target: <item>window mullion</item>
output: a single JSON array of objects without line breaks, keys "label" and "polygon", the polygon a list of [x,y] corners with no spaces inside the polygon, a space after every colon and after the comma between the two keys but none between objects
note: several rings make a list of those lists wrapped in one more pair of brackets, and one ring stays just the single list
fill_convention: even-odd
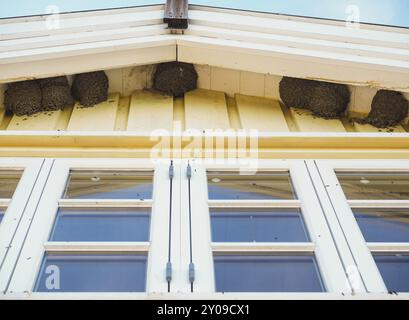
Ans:
[{"label": "window mullion", "polygon": [[45,251],[50,252],[148,252],[150,247],[150,242],[53,242],[49,241],[44,244]]},{"label": "window mullion", "polygon": [[208,204],[210,208],[298,208],[301,206],[301,202],[298,200],[268,200],[264,201],[256,200],[208,200]]},{"label": "window mullion", "polygon": [[244,253],[248,252],[261,253],[281,253],[285,252],[298,253],[314,253],[316,247],[314,243],[310,242],[294,243],[237,243],[218,243],[212,242],[212,252],[233,253]]},{"label": "window mullion", "polygon": [[409,200],[348,200],[348,205],[349,203],[350,208],[400,208],[409,209]]},{"label": "window mullion", "polygon": [[153,201],[151,200],[131,200],[125,199],[127,200],[120,199],[104,200],[94,199],[96,200],[90,199],[59,199],[58,201],[59,207],[80,208],[96,208],[100,207],[109,208],[147,208],[152,207]]},{"label": "window mullion", "polygon": [[409,253],[409,243],[374,243],[369,242],[367,245],[371,252],[376,253]]}]

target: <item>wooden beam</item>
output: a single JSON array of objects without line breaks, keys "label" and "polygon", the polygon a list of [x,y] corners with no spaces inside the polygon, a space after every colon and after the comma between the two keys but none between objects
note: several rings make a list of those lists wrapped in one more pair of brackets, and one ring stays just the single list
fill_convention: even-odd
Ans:
[{"label": "wooden beam", "polygon": [[167,23],[169,28],[174,29],[188,29],[188,0],[167,0],[165,7],[164,23]]}]

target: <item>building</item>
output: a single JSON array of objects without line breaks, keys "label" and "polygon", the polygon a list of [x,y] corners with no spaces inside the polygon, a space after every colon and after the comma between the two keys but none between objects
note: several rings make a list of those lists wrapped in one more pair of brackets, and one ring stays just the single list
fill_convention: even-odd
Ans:
[{"label": "building", "polygon": [[[104,70],[109,80],[108,100],[86,109],[79,105],[17,117],[0,108],[0,298],[42,299],[57,298],[123,298],[226,299],[230,298],[291,299],[408,299],[409,285],[409,118],[392,127],[378,128],[353,119],[369,114],[373,98],[379,89],[398,90],[409,100],[409,30],[405,28],[367,24],[344,26],[346,22],[189,5],[187,29],[177,21],[176,29],[167,27],[175,21],[171,16],[164,24],[164,5],[147,6],[6,19],[0,20],[0,100],[3,105],[7,84],[24,80],[68,75],[71,83],[73,74]],[[352,96],[347,110],[341,119],[322,119],[305,109],[287,108],[280,100],[279,85],[283,76],[347,84]],[[151,90],[157,64],[174,61],[193,64],[198,75],[197,88],[179,97],[167,96]]]}]

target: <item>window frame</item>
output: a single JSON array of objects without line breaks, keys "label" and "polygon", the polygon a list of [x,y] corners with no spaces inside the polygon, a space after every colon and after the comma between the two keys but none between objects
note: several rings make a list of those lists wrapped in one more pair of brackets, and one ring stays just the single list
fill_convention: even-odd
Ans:
[{"label": "window frame", "polygon": [[[167,292],[167,285],[164,272],[167,258],[167,247],[168,241],[163,241],[163,233],[167,234],[168,228],[169,192],[167,188],[160,187],[168,177],[168,166],[163,163],[154,164],[151,160],[137,159],[55,159],[49,174],[49,178],[38,203],[32,226],[29,230],[7,290],[7,294],[28,294],[32,296],[51,296],[65,298],[73,298],[91,296],[95,298],[101,298],[108,295],[121,297],[144,298],[152,292]],[[33,292],[42,263],[45,252],[78,253],[146,253],[148,257],[146,275],[146,291],[129,293],[119,292],[110,293],[72,292]],[[151,207],[150,240],[146,242],[57,242],[49,241],[49,237],[52,231],[59,206],[79,208],[90,207],[95,208],[102,207],[107,208],[124,207],[128,208],[137,207]],[[89,169],[113,171],[124,169],[139,171],[152,171],[153,191],[152,199],[148,200],[133,199],[129,200],[115,199],[104,200],[98,199],[63,199],[64,191],[69,180],[69,172],[76,169]]]},{"label": "window frame", "polygon": [[45,178],[40,176],[41,170],[49,168],[50,162],[40,158],[0,158],[0,170],[9,171],[21,171],[21,176],[13,195],[10,199],[0,199],[0,205],[5,208],[5,213],[0,225],[0,293],[4,293],[8,280],[16,262],[21,245],[20,239],[17,230],[27,230],[29,223],[25,217],[31,213],[35,204],[35,199],[41,189]]},{"label": "window frame", "polygon": [[[391,172],[389,173],[409,172],[409,161],[405,160],[316,160],[315,164],[336,214],[340,226],[349,245],[350,250],[355,260],[365,285],[367,292],[372,293],[388,293],[388,290],[374,259],[372,254],[383,253],[405,253],[409,254],[409,243],[367,242],[366,241],[354,216],[353,209],[358,208],[378,208],[382,209],[401,208],[409,209],[409,200],[348,200],[337,177],[336,172],[345,171],[359,172],[361,171],[378,173],[379,172]],[[338,243],[344,241],[339,236],[335,238]],[[398,295],[401,295],[409,297],[409,293],[403,292]]]},{"label": "window frame", "polygon": [[[267,293],[223,293],[216,292],[213,259],[213,252],[226,252],[243,253],[247,252],[308,253],[313,252],[320,272],[320,276],[326,291],[319,293],[288,293],[295,295],[327,294],[333,292],[351,294],[351,289],[340,259],[338,255],[331,235],[303,161],[299,160],[258,160],[258,170],[274,172],[279,171],[289,171],[293,188],[297,196],[298,200],[240,200],[234,201],[226,200],[208,200],[207,178],[206,171],[237,171],[241,169],[236,165],[219,165],[215,164],[205,165],[201,164],[199,160],[191,159],[190,163],[192,167],[191,194],[195,199],[192,203],[192,225],[193,259],[196,269],[196,277],[194,287],[196,292],[203,294],[221,295],[225,298],[273,298],[277,296],[277,292]],[[308,231],[310,242],[302,243],[212,243],[211,236],[210,208],[242,207],[244,203],[249,207],[258,208],[268,206],[278,208],[299,208],[302,213],[305,225]],[[183,233],[184,240],[182,244],[183,265],[187,267],[189,263],[189,234],[184,230],[190,230],[186,222]],[[188,199],[187,189],[186,164],[182,166],[182,190],[181,195],[182,203],[187,203]],[[182,206],[182,221],[188,221],[189,212],[187,206]],[[184,290],[190,290],[190,286]],[[305,188],[306,184],[310,188]]]}]

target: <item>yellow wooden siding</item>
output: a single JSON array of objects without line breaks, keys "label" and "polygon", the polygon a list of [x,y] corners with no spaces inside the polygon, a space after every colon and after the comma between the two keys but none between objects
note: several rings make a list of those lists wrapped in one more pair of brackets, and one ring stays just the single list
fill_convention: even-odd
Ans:
[{"label": "yellow wooden siding", "polygon": [[54,111],[44,112],[38,113],[31,116],[18,116],[14,115],[11,120],[7,128],[9,130],[14,130],[37,131],[45,131],[56,130],[56,125],[57,127],[58,120],[61,115],[62,111],[58,110],[59,111]]},{"label": "yellow wooden siding", "polygon": [[5,110],[4,108],[0,108],[0,124],[2,123],[5,117]]},{"label": "yellow wooden siding", "polygon": [[324,132],[343,133],[351,132],[364,133],[407,133],[407,127],[400,125],[393,128],[379,129],[369,125],[364,125],[352,122],[346,118],[341,120],[327,120],[313,116],[310,112],[302,109],[289,109],[280,105],[279,101],[275,99],[237,94],[233,97],[227,95],[223,92],[204,89],[197,89],[186,94],[184,98],[172,98],[152,91],[144,90],[135,91],[131,96],[121,96],[117,93],[110,94],[108,100],[93,107],[83,108],[77,103],[74,107],[52,112],[44,112],[29,116],[6,116],[3,108],[0,108],[0,131],[8,130],[17,131],[82,131],[86,132],[107,131],[125,131],[145,134],[157,129],[163,129],[168,131],[177,130],[195,129],[200,131],[214,129],[225,130],[229,129],[236,130],[243,129],[269,133],[282,133],[293,132],[320,133]]},{"label": "yellow wooden siding", "polygon": [[379,132],[387,132],[404,133],[406,132],[404,128],[400,125],[394,127],[382,129],[384,128],[378,128],[368,124],[364,124],[354,123],[354,128],[356,132],[363,132],[361,133],[370,132],[374,132],[372,133]]},{"label": "yellow wooden siding", "polygon": [[257,97],[247,96],[238,93],[235,97],[238,111],[241,123],[243,129],[251,130],[256,129],[265,132],[288,132],[289,130],[285,117],[281,109],[281,107],[278,101],[270,99]]},{"label": "yellow wooden siding", "polygon": [[119,101],[119,93],[110,94],[107,101],[103,102],[92,107],[85,108],[77,103],[74,107],[70,120],[68,124],[67,130],[72,131],[114,131],[115,127],[116,117]]},{"label": "yellow wooden siding", "polygon": [[230,128],[230,123],[227,109],[227,105],[225,93],[221,92],[201,89],[197,89],[185,94],[185,121],[186,129],[195,129],[199,130],[214,129],[221,129],[225,130]]},{"label": "yellow wooden siding", "polygon": [[157,129],[163,129],[171,132],[173,125],[173,98],[165,95],[156,94],[148,91],[137,90],[139,91],[134,92],[131,99],[127,127],[127,131],[150,132]]},{"label": "yellow wooden siding", "polygon": [[347,132],[341,120],[335,119],[329,119],[331,120],[320,118],[313,116],[308,110],[298,109],[292,108],[290,111],[293,119],[299,131],[304,132]]}]

